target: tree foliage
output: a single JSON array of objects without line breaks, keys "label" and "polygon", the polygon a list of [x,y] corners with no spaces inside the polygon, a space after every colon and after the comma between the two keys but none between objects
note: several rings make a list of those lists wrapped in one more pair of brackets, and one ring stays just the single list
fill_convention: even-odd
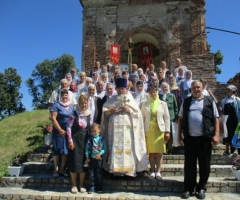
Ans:
[{"label": "tree foliage", "polygon": [[215,74],[221,74],[222,71],[220,67],[218,66],[221,65],[224,57],[219,49],[216,53],[214,53],[215,68]]},{"label": "tree foliage", "polygon": [[17,70],[14,68],[10,67],[6,69],[4,73],[0,73],[0,119],[3,119],[4,117],[13,115],[17,113],[24,112],[25,108],[21,101],[22,97],[24,96],[20,93],[19,92],[19,88],[20,90],[22,80],[20,75],[18,75]]},{"label": "tree foliage", "polygon": [[55,59],[50,60],[46,59],[42,62],[36,65],[35,69],[32,72],[31,76],[26,82],[30,94],[33,98],[32,103],[33,107],[39,109],[44,109],[48,107],[48,100],[51,94],[60,84],[60,80],[65,77],[66,74],[69,73],[70,69],[76,67],[75,63],[74,58],[73,56],[67,54],[63,54],[63,55]]}]

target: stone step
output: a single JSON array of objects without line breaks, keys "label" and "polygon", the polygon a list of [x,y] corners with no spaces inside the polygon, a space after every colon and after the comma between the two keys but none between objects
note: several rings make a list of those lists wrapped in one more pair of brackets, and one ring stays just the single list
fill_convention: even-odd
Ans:
[{"label": "stone step", "polygon": [[[165,177],[161,180],[151,180],[146,177],[135,177],[137,178],[129,177],[125,177],[113,176],[104,179],[103,184],[103,190],[111,191],[136,192],[179,192],[183,191],[183,176],[176,177],[176,176],[169,177]],[[2,187],[8,187],[30,188],[46,190],[60,189],[66,189],[70,190],[72,184],[70,178],[60,177],[54,178],[50,175],[44,174],[46,175],[32,175],[17,177],[2,177]],[[212,192],[216,193],[221,192],[235,192],[240,193],[240,181],[238,181],[234,178],[226,177],[210,177],[208,181],[207,186],[208,192]],[[89,180],[85,180],[85,185],[89,185]]]},{"label": "stone step", "polygon": [[[52,174],[53,172],[53,163],[46,163],[30,162],[26,162],[28,163],[24,163],[25,169],[24,167],[23,175],[28,174]],[[162,166],[161,173],[164,177],[169,176],[183,176],[184,174],[184,164],[163,164]],[[211,169],[210,176],[213,177],[233,177],[233,175],[231,169],[231,165],[211,165]],[[150,165],[149,168],[150,170]]]},{"label": "stone step", "polygon": [[[45,163],[52,162],[53,160],[52,154],[48,153],[29,153],[28,156],[27,161],[30,162],[41,162]],[[213,153],[212,155],[211,164],[215,165],[217,164],[222,165],[227,164],[231,164],[232,162],[232,160],[231,155],[228,156],[216,153]],[[168,164],[183,164],[184,162],[184,155],[163,155],[163,163]]]},{"label": "stone step", "polygon": [[27,159],[28,162],[45,162],[43,163],[51,162],[53,161],[53,157],[52,153],[47,153],[33,152],[34,153],[29,153]]},{"label": "stone step", "polygon": [[[57,200],[110,200],[180,200],[181,193],[173,192],[136,192],[138,193],[123,191],[125,192],[111,191],[106,191],[102,194],[94,193],[95,194],[80,193],[74,194],[70,193],[68,189],[64,189],[58,190],[60,189],[42,190],[25,189],[19,188],[10,188],[6,190],[5,188],[0,188],[0,199],[8,199],[6,200],[13,199],[20,200],[27,199],[44,199],[48,200],[52,199]],[[214,193],[206,192],[206,199],[211,200],[220,200],[239,199],[239,194],[235,193]],[[189,200],[197,199],[194,196],[189,198]]]},{"label": "stone step", "polygon": [[[96,193],[92,194],[82,193],[73,194],[69,192],[69,189],[53,189],[49,190],[45,189],[41,190],[42,189],[36,190],[31,189],[15,188],[10,188],[6,190],[6,188],[0,188],[0,199],[17,199],[15,200],[24,199],[44,199],[48,200],[52,199],[57,200],[110,200],[180,200],[181,193],[173,192],[150,192],[152,193],[141,191],[143,192],[131,192],[123,191],[125,192],[111,191],[106,191],[101,194]],[[220,200],[239,199],[239,194],[235,193],[211,193],[207,191],[206,195],[206,199],[211,200]],[[194,196],[188,199],[191,200],[196,199]]]},{"label": "stone step", "polygon": [[[228,156],[220,154],[214,153],[213,153],[211,157],[211,164],[214,165],[228,165],[232,164],[232,159],[231,155]],[[184,155],[164,155],[163,158],[163,163],[166,164],[183,164],[184,162]]]},{"label": "stone step", "polygon": [[53,162],[46,163],[42,162],[26,162],[22,164],[25,166],[24,169],[23,174],[48,174],[53,173],[53,169],[54,167]]},{"label": "stone step", "polygon": [[[39,148],[33,152],[29,154],[28,153],[28,157],[27,161],[30,162],[49,162],[53,160],[52,156],[52,152],[51,148],[47,146],[44,146]],[[213,154],[222,155],[225,150],[225,145],[220,144],[218,145],[213,147],[212,152]],[[174,147],[173,150],[173,155],[183,155],[184,153],[184,147]],[[216,163],[211,163],[214,164],[218,164]],[[221,164],[225,164],[223,163],[218,163]]]}]

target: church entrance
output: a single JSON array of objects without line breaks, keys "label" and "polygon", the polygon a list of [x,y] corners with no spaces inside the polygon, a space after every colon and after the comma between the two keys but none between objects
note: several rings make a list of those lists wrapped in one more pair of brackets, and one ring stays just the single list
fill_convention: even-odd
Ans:
[{"label": "church entrance", "polygon": [[[150,43],[151,47],[153,63],[157,69],[160,65],[160,62],[162,58],[162,54],[161,49],[158,45],[159,41],[157,41],[157,39],[151,35],[147,33],[140,33],[133,35],[131,38],[134,44],[134,46],[132,52],[132,63],[135,63],[145,71],[147,66],[142,66],[141,59],[141,45],[142,45],[147,42],[148,43]],[[124,48],[122,51],[121,62],[124,63],[128,63],[128,41],[124,44]]]}]

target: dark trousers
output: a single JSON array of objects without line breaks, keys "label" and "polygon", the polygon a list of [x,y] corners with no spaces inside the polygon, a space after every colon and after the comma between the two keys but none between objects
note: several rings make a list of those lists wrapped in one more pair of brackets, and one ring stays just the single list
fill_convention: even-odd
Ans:
[{"label": "dark trousers", "polygon": [[[194,192],[195,187],[197,192],[201,190],[206,190],[206,186],[209,176],[210,172],[211,158],[212,148],[211,139],[209,138],[201,137],[203,136],[197,137],[188,136],[184,138],[184,153],[185,157],[184,170],[184,189],[185,191]],[[199,182],[197,185],[196,179],[197,181],[197,162],[198,160],[199,170]]]},{"label": "dark trousers", "polygon": [[89,170],[89,173],[90,187],[92,187],[96,186],[98,188],[102,186],[102,180],[103,182],[102,175],[102,160],[103,159],[99,160],[93,158],[90,158],[89,167],[88,166]]}]

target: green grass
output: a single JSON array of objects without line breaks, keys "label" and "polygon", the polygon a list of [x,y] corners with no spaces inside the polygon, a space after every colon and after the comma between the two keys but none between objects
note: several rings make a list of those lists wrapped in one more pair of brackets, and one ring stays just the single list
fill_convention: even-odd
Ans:
[{"label": "green grass", "polygon": [[34,111],[17,114],[13,116],[8,117],[0,121],[0,177],[1,177],[9,173],[7,167],[10,163],[13,158],[17,156],[20,156],[26,159],[27,153],[34,151],[38,147],[42,146],[43,142],[43,135],[40,127],[47,124],[51,124],[51,121],[48,119],[49,115],[49,110],[34,110]]}]

